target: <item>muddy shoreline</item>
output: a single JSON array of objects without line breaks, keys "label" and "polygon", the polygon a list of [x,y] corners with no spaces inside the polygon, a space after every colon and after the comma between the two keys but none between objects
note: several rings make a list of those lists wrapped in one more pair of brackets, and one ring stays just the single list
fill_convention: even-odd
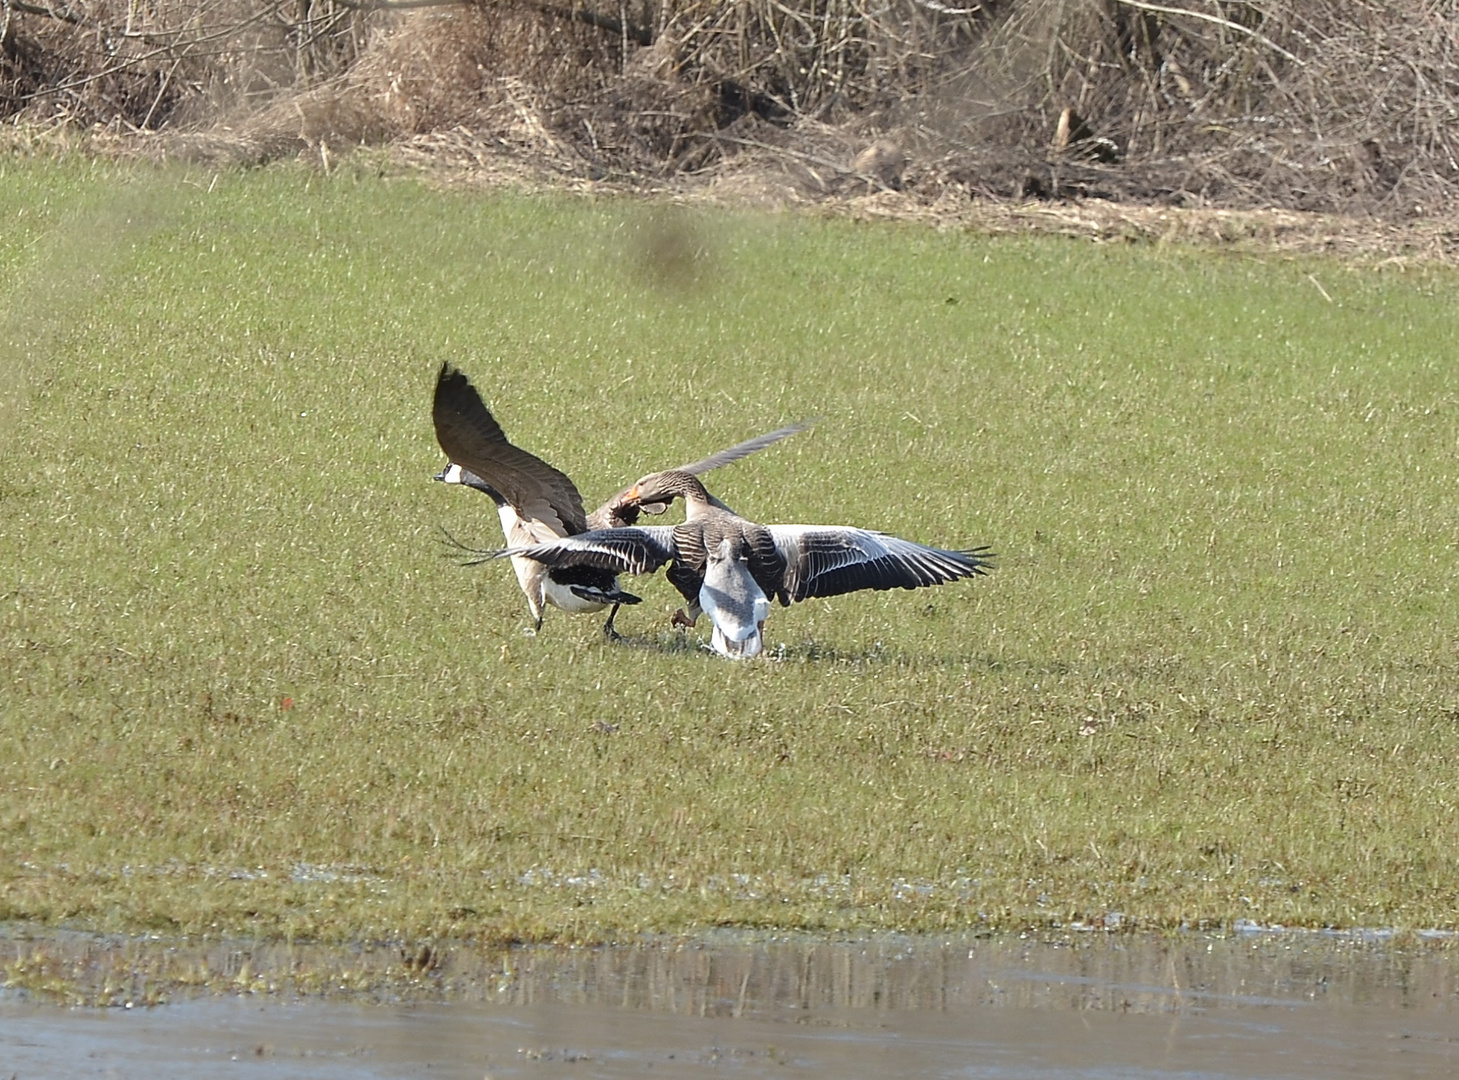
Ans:
[{"label": "muddy shoreline", "polygon": [[[230,942],[183,945],[9,929],[1,939],[9,988],[0,991],[0,1058],[16,1077],[102,1075],[246,1075],[276,1080],[295,1077],[699,1076],[710,1068],[741,1076],[794,1075],[976,1077],[999,1080],[1045,1077],[1191,1077],[1450,1076],[1459,1066],[1459,955],[1447,940],[1280,933],[959,937],[886,934],[852,940],[730,931],[612,946],[487,948],[459,942],[425,946],[328,947]],[[43,954],[79,987],[112,982],[112,1008],[65,1007],[46,988],[12,975]],[[192,981],[179,978],[153,1008],[122,997],[119,981],[185,973],[191,963]]]}]

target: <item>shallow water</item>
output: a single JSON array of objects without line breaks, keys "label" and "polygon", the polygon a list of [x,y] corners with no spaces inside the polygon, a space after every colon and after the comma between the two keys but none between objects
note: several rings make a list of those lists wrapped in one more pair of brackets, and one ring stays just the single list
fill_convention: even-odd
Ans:
[{"label": "shallow water", "polygon": [[[0,1077],[114,1077],[401,1078],[728,1076],[948,1077],[1005,1080],[1044,1078],[1190,1078],[1447,1077],[1459,1075],[1459,959],[1454,950],[1270,935],[1160,939],[1092,935],[1065,941],[887,938],[846,942],[729,936],[598,949],[527,948],[470,957],[447,950],[436,971],[453,972],[450,999],[372,1002],[232,996],[185,1000],[153,1008],[70,1009],[33,1002],[15,991],[0,991]],[[247,959],[262,968],[282,960],[257,949]]]}]

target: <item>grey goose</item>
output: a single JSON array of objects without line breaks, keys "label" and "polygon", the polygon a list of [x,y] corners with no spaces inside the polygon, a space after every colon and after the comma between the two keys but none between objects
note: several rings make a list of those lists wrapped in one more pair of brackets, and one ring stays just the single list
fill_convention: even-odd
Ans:
[{"label": "grey goose", "polygon": [[512,547],[490,555],[535,561],[551,568],[584,567],[620,573],[647,574],[668,563],[667,577],[686,600],[686,609],[675,614],[675,623],[692,627],[702,610],[713,623],[712,648],[728,658],[750,658],[762,652],[764,623],[774,599],[784,606],[809,598],[834,596],[861,590],[915,589],[985,574],[992,566],[987,548],[944,550],[875,531],[846,526],[778,524],[766,526],[741,517],[711,497],[698,477],[678,469],[646,476],[620,496],[626,504],[654,504],[684,497],[687,520],[675,526],[636,526],[584,532],[529,546]]},{"label": "grey goose", "polygon": [[[635,525],[641,512],[662,513],[674,497],[628,499],[631,488],[624,488],[591,514],[586,514],[581,496],[570,478],[538,457],[510,443],[466,374],[444,362],[437,375],[432,413],[437,440],[450,462],[434,479],[467,486],[489,495],[496,504],[508,547],[531,546],[594,530],[607,530]],[[613,622],[620,604],[637,604],[640,598],[620,588],[614,570],[583,565],[550,567],[534,559],[511,559],[533,620],[532,634],[540,630],[547,604],[573,614],[611,609],[603,631],[610,637],[617,637]],[[694,475],[746,457],[810,426],[805,422],[781,428],[720,451],[677,470]]]}]

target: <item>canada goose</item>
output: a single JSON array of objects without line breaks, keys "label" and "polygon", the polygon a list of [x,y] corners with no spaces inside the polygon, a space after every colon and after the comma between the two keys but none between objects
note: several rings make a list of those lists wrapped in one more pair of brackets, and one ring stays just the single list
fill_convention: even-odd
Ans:
[{"label": "canada goose", "polygon": [[685,498],[686,522],[673,526],[640,526],[590,531],[527,547],[510,548],[490,556],[532,560],[554,568],[577,566],[634,574],[651,572],[669,562],[666,575],[687,601],[688,614],[681,610],[674,618],[675,623],[692,627],[703,610],[714,624],[712,647],[731,659],[754,657],[763,649],[763,626],[773,598],[782,604],[862,590],[914,589],[984,574],[991,565],[986,547],[957,551],[934,548],[883,533],[847,526],[763,525],[744,519],[713,499],[696,476],[676,469],[645,476],[622,496],[627,503],[653,503]]},{"label": "canada goose", "polygon": [[[451,462],[434,479],[471,487],[491,496],[497,507],[508,547],[532,546],[592,530],[614,529],[635,524],[641,512],[662,513],[675,496],[627,498],[633,487],[619,492],[590,515],[585,514],[581,496],[570,478],[534,455],[511,444],[465,374],[444,362],[438,374],[433,403],[433,421],[438,442]],[[639,603],[640,598],[621,589],[612,569],[578,565],[548,568],[536,560],[513,558],[513,565],[534,622],[532,633],[539,631],[547,603],[574,614],[612,607],[603,632],[616,638],[613,622],[619,605]],[[805,422],[764,434],[680,468],[692,476],[743,458],[809,426]]]},{"label": "canada goose", "polygon": [[[548,603],[570,613],[595,612],[611,604],[611,610],[603,632],[611,638],[617,636],[612,622],[620,605],[641,603],[641,598],[620,588],[615,573],[588,567],[562,567],[548,570],[521,560],[513,560],[514,568],[534,619],[533,633],[540,631],[544,607]],[[527,518],[494,488],[470,471],[453,462],[432,478],[442,482],[467,486],[491,496],[496,503],[505,536],[551,534],[546,530],[533,527],[542,523]],[[610,518],[598,527],[606,528],[619,527],[620,523],[611,519],[620,515],[604,515]],[[627,518],[637,514],[623,514],[621,524],[628,524]]]}]

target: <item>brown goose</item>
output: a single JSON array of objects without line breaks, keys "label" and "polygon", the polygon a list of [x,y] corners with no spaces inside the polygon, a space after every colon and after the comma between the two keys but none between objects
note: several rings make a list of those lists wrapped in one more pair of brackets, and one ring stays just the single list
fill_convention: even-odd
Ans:
[{"label": "brown goose", "polygon": [[[581,496],[570,478],[536,456],[511,444],[465,374],[445,363],[438,374],[433,403],[433,421],[437,438],[451,463],[434,478],[444,482],[466,485],[491,496],[497,506],[507,544],[511,547],[530,546],[593,530],[613,529],[635,524],[641,511],[661,514],[674,497],[627,498],[633,487],[620,492],[590,515],[585,513]],[[603,632],[616,638],[613,621],[620,604],[640,603],[640,598],[619,588],[614,571],[585,565],[552,567],[525,558],[513,558],[513,565],[534,621],[533,634],[540,629],[546,604],[571,613],[593,612],[612,606]],[[808,427],[799,423],[748,440],[681,468],[690,476],[733,462]]]},{"label": "brown goose", "polygon": [[670,564],[665,574],[686,599],[688,612],[677,612],[674,622],[693,626],[701,610],[709,614],[713,625],[712,647],[732,659],[753,657],[763,649],[763,626],[773,598],[782,604],[862,590],[914,589],[983,574],[992,567],[986,547],[956,551],[930,547],[883,533],[846,526],[762,525],[742,518],[711,497],[698,477],[677,469],[645,476],[621,497],[627,504],[669,503],[675,496],[686,499],[686,521],[677,526],[640,526],[590,531],[527,547],[510,548],[492,555],[532,560],[554,568],[575,566],[638,574]]}]

